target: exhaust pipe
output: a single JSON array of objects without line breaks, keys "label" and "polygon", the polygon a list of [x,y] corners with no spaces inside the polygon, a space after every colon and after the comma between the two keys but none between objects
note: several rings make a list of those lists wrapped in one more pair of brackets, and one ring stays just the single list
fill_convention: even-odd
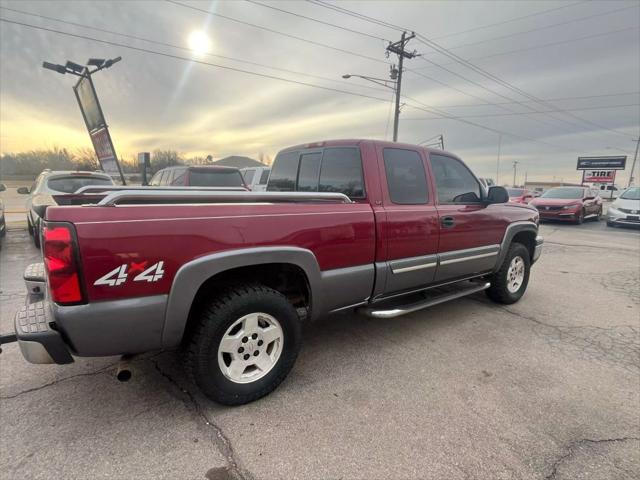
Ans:
[{"label": "exhaust pipe", "polygon": [[117,366],[116,375],[117,380],[121,382],[126,382],[130,380],[132,376],[132,372],[130,366],[130,362],[133,356],[129,355],[123,355],[119,361]]}]

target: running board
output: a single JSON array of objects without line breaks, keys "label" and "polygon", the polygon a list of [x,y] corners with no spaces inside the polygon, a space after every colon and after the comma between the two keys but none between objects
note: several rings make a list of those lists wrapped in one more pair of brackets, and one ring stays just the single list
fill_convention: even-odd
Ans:
[{"label": "running board", "polygon": [[449,293],[443,294],[420,301],[403,305],[399,305],[392,308],[385,309],[381,307],[371,306],[359,308],[359,312],[374,318],[383,318],[385,319],[394,318],[421,310],[435,305],[453,300],[479,292],[487,289],[491,286],[489,282],[479,282],[472,286],[464,289]]}]

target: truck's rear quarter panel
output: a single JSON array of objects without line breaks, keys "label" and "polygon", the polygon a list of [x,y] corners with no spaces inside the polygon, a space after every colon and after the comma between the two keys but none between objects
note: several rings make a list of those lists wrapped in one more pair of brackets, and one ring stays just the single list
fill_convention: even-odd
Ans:
[{"label": "truck's rear quarter panel", "polygon": [[[184,264],[199,257],[213,253],[240,248],[284,245],[304,248],[313,252],[322,271],[373,263],[375,251],[375,229],[373,213],[368,204],[300,204],[284,203],[280,204],[225,204],[92,207],[52,207],[47,212],[47,220],[72,222],[76,228],[86,290],[89,302],[156,295],[169,293],[176,272]],[[127,280],[119,285],[94,285],[95,281],[125,263],[130,273]],[[154,282],[132,281],[133,274],[160,261],[164,262],[162,278]]]}]

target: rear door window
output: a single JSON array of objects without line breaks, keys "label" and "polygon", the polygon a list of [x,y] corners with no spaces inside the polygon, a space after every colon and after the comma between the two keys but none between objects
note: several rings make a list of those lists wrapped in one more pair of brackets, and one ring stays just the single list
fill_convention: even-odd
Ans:
[{"label": "rear door window", "polygon": [[461,162],[454,158],[441,155],[430,154],[430,159],[437,190],[437,194],[439,203],[476,203],[481,201],[481,196],[480,185],[468,168]]},{"label": "rear door window", "polygon": [[385,148],[383,151],[383,157],[389,193],[392,202],[398,204],[424,204],[428,202],[428,193],[426,177],[423,161],[418,152],[410,150],[391,148]]}]

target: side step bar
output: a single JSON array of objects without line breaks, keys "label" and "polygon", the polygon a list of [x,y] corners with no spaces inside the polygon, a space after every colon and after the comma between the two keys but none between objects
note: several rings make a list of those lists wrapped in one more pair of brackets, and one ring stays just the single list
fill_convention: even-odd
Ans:
[{"label": "side step bar", "polygon": [[371,306],[360,308],[359,312],[374,318],[383,318],[385,319],[394,318],[411,313],[442,303],[446,302],[469,295],[488,289],[490,286],[490,282],[476,282],[473,286],[459,290],[443,294],[405,305],[400,305],[389,308]]}]

